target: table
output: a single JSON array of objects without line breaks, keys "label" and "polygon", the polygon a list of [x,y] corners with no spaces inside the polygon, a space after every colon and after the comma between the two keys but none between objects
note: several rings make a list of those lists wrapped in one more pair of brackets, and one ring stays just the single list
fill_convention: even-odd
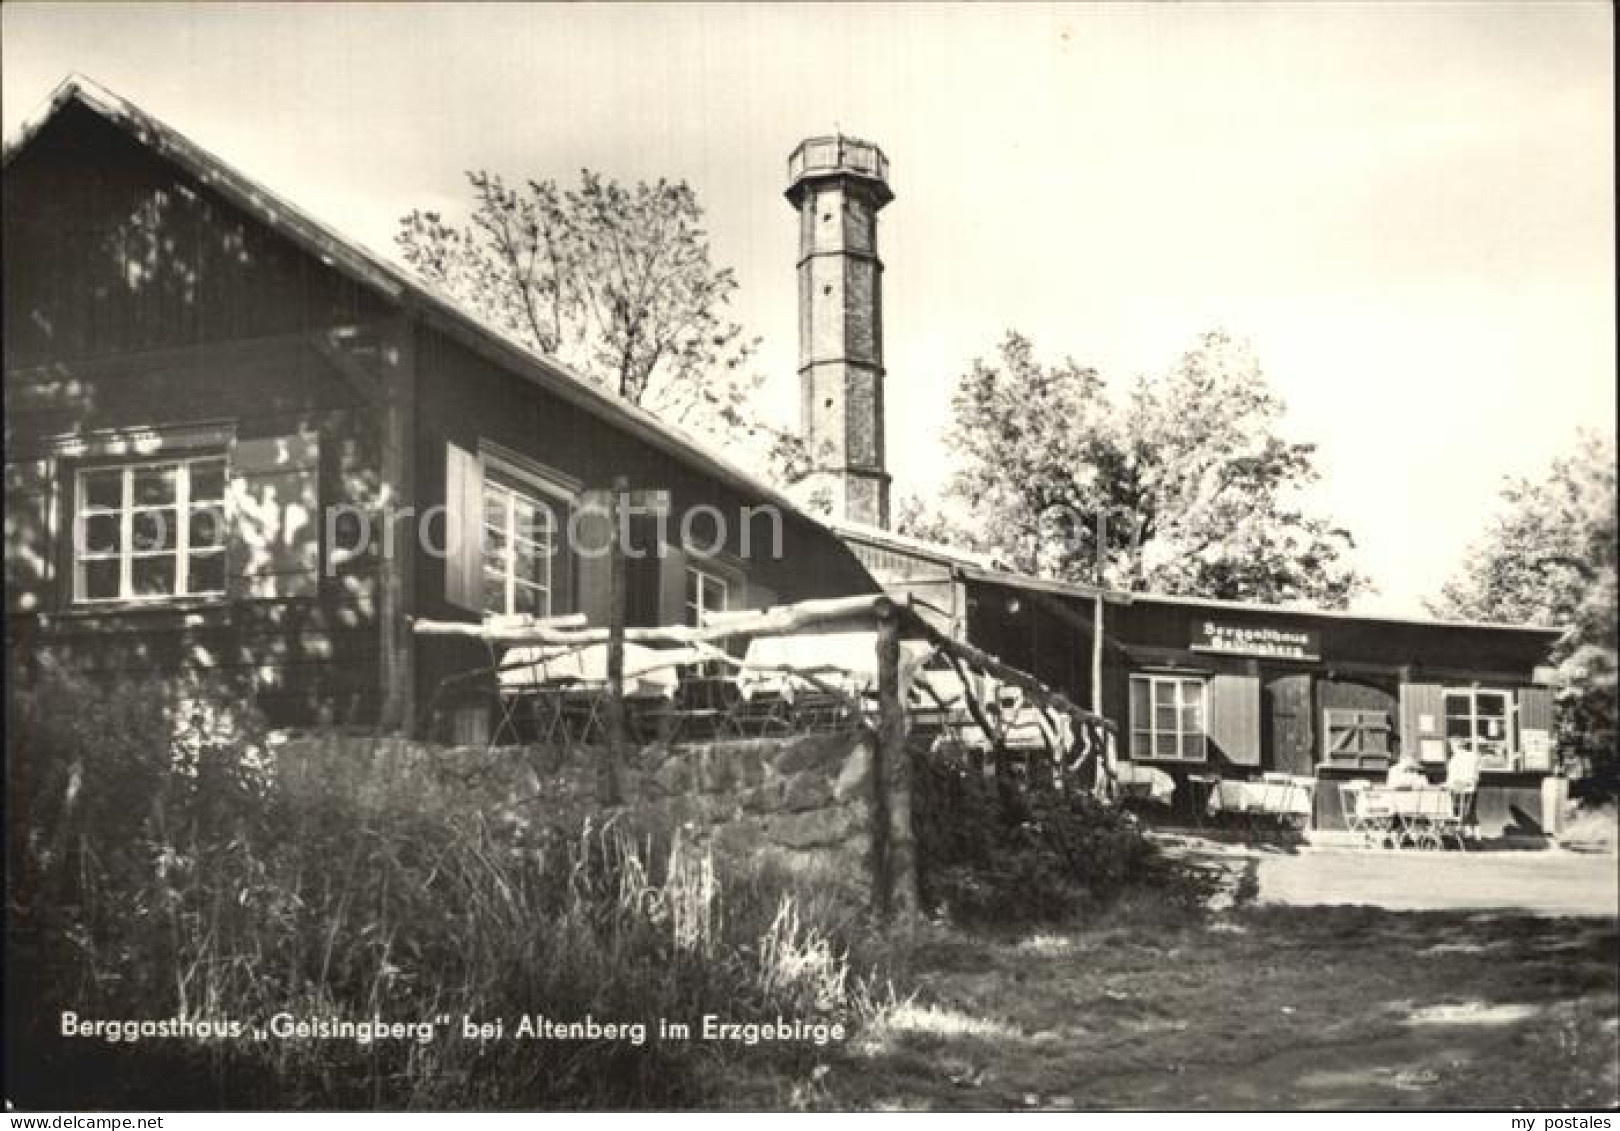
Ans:
[{"label": "table", "polygon": [[[791,699],[796,692],[815,687],[816,682],[856,697],[876,692],[878,680],[875,630],[754,637],[750,641],[735,679],[739,693],[745,700],[761,693],[772,693]],[[900,690],[903,697],[915,673],[932,652],[932,646],[923,641],[902,641],[900,649]],[[799,673],[814,677],[814,683]]]},{"label": "table", "polygon": [[1159,769],[1126,762],[1114,766],[1114,777],[1124,798],[1144,798],[1157,804],[1170,805],[1175,789],[1175,781],[1170,775]]},{"label": "table", "polygon": [[[501,716],[495,734],[515,725],[520,702],[533,706],[538,741],[549,741],[560,732],[565,739],[587,742],[594,732],[600,738],[604,727],[603,714],[608,692],[608,644],[580,646],[516,646],[506,651],[497,670]],[[653,648],[628,642],[624,643],[623,685],[626,704],[637,708],[673,702],[679,685],[679,668],[702,661],[700,648]]]},{"label": "table", "polygon": [[1212,815],[1224,812],[1236,813],[1250,818],[1267,817],[1289,822],[1308,823],[1313,813],[1312,781],[1279,776],[1268,780],[1255,781],[1223,780],[1214,783],[1207,804],[1207,810]]},{"label": "table", "polygon": [[[608,645],[604,643],[575,648],[564,646],[521,646],[508,649],[502,657],[498,675],[502,694],[508,694],[548,686],[583,689],[606,688],[608,680]],[[691,648],[658,649],[627,642],[624,646],[624,693],[627,698],[673,698],[679,680],[677,667],[700,662],[699,650]]]},{"label": "table", "polygon": [[1406,846],[1442,848],[1446,837],[1456,836],[1461,846],[1460,832],[1473,791],[1440,785],[1411,788],[1371,786],[1360,792],[1359,804],[1363,821],[1375,837],[1388,840],[1397,848]]},{"label": "table", "polygon": [[1259,812],[1308,817],[1312,811],[1311,791],[1309,787],[1298,782],[1221,780],[1214,783],[1207,804],[1208,812]]}]

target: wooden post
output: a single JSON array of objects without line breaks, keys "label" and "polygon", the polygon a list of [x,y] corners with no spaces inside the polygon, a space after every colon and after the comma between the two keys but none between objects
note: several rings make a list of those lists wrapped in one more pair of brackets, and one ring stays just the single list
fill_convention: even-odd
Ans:
[{"label": "wooden post", "polygon": [[1102,694],[1104,603],[1102,592],[1104,585],[1104,569],[1106,549],[1106,511],[1098,514],[1097,563],[1097,583],[1098,591],[1095,597],[1092,631],[1091,712],[1102,715]]},{"label": "wooden post", "polygon": [[624,670],[625,624],[627,616],[627,593],[625,559],[621,536],[622,514],[628,483],[625,477],[615,477],[609,496],[608,511],[610,529],[609,548],[609,603],[606,722],[607,740],[601,763],[598,794],[601,805],[614,805],[620,802],[619,765],[625,741]]},{"label": "wooden post", "polygon": [[887,919],[912,919],[917,911],[916,864],[911,818],[910,764],[906,747],[906,718],[899,681],[901,619],[894,606],[884,603],[878,611],[877,658],[879,724],[873,769],[874,817],[875,894],[878,913]]},{"label": "wooden post", "polygon": [[1102,704],[1104,609],[1104,599],[1100,591],[1095,597],[1092,633],[1091,709],[1094,713],[1102,714]]},{"label": "wooden post", "polygon": [[379,675],[381,685],[380,730],[408,735],[414,720],[414,641],[407,620],[415,610],[415,557],[419,543],[414,527],[398,532],[391,525],[404,517],[401,510],[415,505],[414,452],[416,360],[414,326],[408,315],[401,314],[389,319],[380,331],[377,355],[382,435],[380,467],[383,490],[384,554],[379,566],[378,585]]}]

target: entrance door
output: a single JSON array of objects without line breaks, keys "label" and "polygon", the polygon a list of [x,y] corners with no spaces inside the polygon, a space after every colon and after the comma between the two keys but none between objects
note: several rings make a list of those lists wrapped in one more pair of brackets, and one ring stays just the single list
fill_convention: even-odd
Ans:
[{"label": "entrance door", "polygon": [[1294,671],[1272,671],[1264,674],[1263,708],[1267,717],[1262,720],[1262,729],[1269,746],[1264,763],[1269,770],[1303,776],[1311,776],[1315,773],[1311,673]]}]

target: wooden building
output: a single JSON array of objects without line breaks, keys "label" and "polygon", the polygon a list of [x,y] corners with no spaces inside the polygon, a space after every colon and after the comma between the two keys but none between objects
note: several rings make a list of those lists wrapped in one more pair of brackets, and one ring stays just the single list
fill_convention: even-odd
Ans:
[{"label": "wooden building", "polygon": [[885,517],[876,210],[889,198],[881,151],[849,139],[813,139],[796,151],[789,172],[801,234],[801,370],[808,432],[832,451],[833,528],[653,418],[484,326],[406,273],[348,241],[119,97],[74,78],[4,153],[5,505],[8,664],[15,675],[44,655],[102,672],[208,670],[236,680],[278,724],[332,722],[415,730],[447,723],[460,704],[437,694],[448,676],[488,660],[470,641],[413,638],[411,620],[579,612],[603,624],[608,604],[606,555],[589,552],[606,488],[621,478],[638,493],[634,546],[665,549],[628,563],[630,623],[680,623],[717,610],[889,590],[906,593],[935,624],[1118,722],[1126,757],[1167,771],[1186,805],[1193,779],[1283,773],[1315,777],[1318,825],[1337,823],[1337,782],[1378,774],[1401,749],[1415,750],[1438,775],[1449,738],[1468,738],[1486,755],[1481,811],[1495,828],[1535,824],[1541,779],[1553,769],[1551,693],[1535,676],[1557,634],[1545,629],[1378,618],[1088,589],[1016,574],[987,559],[851,520]]},{"label": "wooden building", "polygon": [[239,681],[273,721],[291,726],[319,721],[411,728],[446,676],[486,659],[467,641],[412,639],[411,618],[472,619],[488,613],[607,615],[607,558],[582,547],[606,490],[620,476],[639,494],[638,549],[664,531],[667,550],[630,562],[627,583],[631,624],[677,623],[713,610],[876,591],[850,550],[792,502],[653,418],[484,326],[409,275],[327,228],[122,98],[73,78],[7,148],[4,159],[5,506],[8,664],[14,676],[44,654],[100,671],[208,669]]},{"label": "wooden building", "polygon": [[[884,587],[926,603],[937,625],[1041,679],[1119,724],[1124,760],[1160,768],[1175,779],[1181,816],[1192,819],[1212,780],[1278,773],[1315,779],[1313,824],[1322,830],[1343,827],[1338,785],[1353,779],[1381,778],[1403,749],[1415,752],[1432,780],[1443,780],[1449,741],[1466,740],[1482,755],[1478,816],[1483,832],[1542,831],[1543,781],[1556,770],[1552,692],[1541,668],[1560,634],[1558,629],[1369,616],[1186,597],[1099,591],[999,570],[985,558],[845,521],[836,528]],[[1095,616],[1104,610],[1099,679],[1093,677]]]}]

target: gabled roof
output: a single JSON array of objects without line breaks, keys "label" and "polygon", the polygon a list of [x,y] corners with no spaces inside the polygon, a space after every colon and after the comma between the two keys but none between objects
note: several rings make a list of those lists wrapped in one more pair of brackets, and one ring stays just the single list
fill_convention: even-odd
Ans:
[{"label": "gabled roof", "polygon": [[60,83],[45,104],[6,141],[0,167],[9,167],[51,120],[72,103],[85,108],[167,160],[327,266],[383,296],[489,360],[690,467],[752,497],[765,500],[805,522],[821,524],[781,492],[713,452],[700,441],[642,409],[604,391],[554,358],[546,357],[478,319],[422,279],[364,247],[243,174],[140,107],[77,73]]}]

